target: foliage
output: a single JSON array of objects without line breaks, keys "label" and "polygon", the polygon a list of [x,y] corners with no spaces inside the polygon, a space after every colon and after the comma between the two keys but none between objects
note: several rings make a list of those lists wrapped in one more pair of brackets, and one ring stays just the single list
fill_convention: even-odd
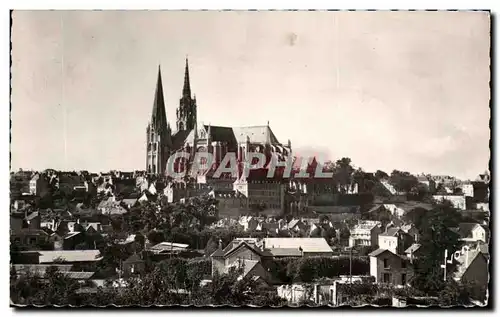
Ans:
[{"label": "foliage", "polygon": [[443,289],[439,293],[439,302],[441,306],[468,306],[473,305],[473,300],[483,303],[486,301],[487,297],[486,286],[472,283],[460,283],[450,278],[447,280],[446,284]]},{"label": "foliage", "polygon": [[78,283],[66,277],[56,270],[58,269],[50,266],[44,275],[43,279],[39,276],[33,274],[29,272],[25,275],[21,276],[15,280],[11,282],[11,298],[14,303],[26,305],[79,305],[80,301],[76,291],[78,288]]},{"label": "foliage", "polygon": [[380,221],[384,229],[386,225],[397,218],[386,208],[382,206],[381,207],[368,213],[369,212],[366,212],[362,213],[361,218],[364,220],[369,220]]},{"label": "foliage", "polygon": [[[449,228],[457,228],[462,216],[450,203],[446,202],[435,206],[436,207],[422,215],[422,219],[415,224],[421,235],[419,242],[421,245],[421,253],[426,255],[418,259],[414,262],[415,275],[412,281],[413,286],[429,295],[434,296],[438,294],[447,285],[443,280],[443,270],[441,266],[444,262],[444,250],[448,250],[450,254],[461,247],[458,234]],[[447,264],[447,273],[451,275],[455,270],[454,264]]]},{"label": "foliage", "polygon": [[215,238],[211,237],[206,246],[204,250],[204,252],[205,256],[209,256],[214,252],[217,250],[219,244],[217,240]]},{"label": "foliage", "polygon": [[11,299],[15,304],[60,305],[91,305],[104,306],[113,304],[126,306],[133,305],[149,306],[154,305],[192,304],[197,305],[235,305],[278,306],[284,304],[283,300],[277,297],[275,290],[262,283],[249,277],[240,279],[241,272],[233,270],[227,274],[215,275],[210,283],[204,286],[200,283],[206,274],[210,272],[210,261],[206,259],[200,260],[170,259],[159,263],[149,272],[144,274],[139,278],[128,279],[125,287],[111,287],[110,282],[103,288],[97,288],[94,293],[87,295],[78,293],[79,285],[53,269],[49,269],[43,278],[29,273],[17,278],[15,272],[11,271]]},{"label": "foliage", "polygon": [[386,172],[379,170],[376,171],[374,177],[375,175],[376,179],[380,180],[381,179],[385,179],[389,178],[389,176]]},{"label": "foliage", "polygon": [[[315,257],[293,258],[276,259],[270,266],[270,272],[278,279],[284,283],[297,282],[310,282],[319,278],[324,277],[330,278],[350,274],[350,259],[346,256],[339,257]],[[365,275],[369,274],[369,264],[368,259],[359,257],[352,257],[352,275]]]},{"label": "foliage", "polygon": [[260,307],[265,306],[281,306],[285,304],[284,300],[278,297],[275,290],[265,284],[262,284],[248,276],[240,278],[242,271],[233,269],[229,273],[220,275],[216,273],[213,278],[211,283],[200,289],[201,293],[196,304],[231,305],[251,305]]},{"label": "foliage", "polygon": [[413,190],[412,189],[417,187],[419,183],[417,178],[409,173],[410,172],[406,172],[395,170],[391,173],[389,180],[389,183],[394,186],[395,189],[400,192],[409,193]]},{"label": "foliage", "polygon": [[343,159],[337,160],[335,164],[333,178],[336,184],[338,184],[340,189],[340,193],[344,194],[348,192],[352,184],[353,178],[354,169],[351,164],[351,159],[344,157]]}]

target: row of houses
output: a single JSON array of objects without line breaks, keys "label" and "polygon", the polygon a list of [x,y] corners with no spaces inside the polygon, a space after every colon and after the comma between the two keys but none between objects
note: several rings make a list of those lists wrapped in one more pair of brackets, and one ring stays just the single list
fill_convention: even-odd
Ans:
[{"label": "row of houses", "polygon": [[[384,242],[392,240],[388,236],[392,236],[393,234],[402,232],[407,236],[411,238],[414,242],[418,242],[420,234],[417,228],[412,224],[402,225],[396,228],[392,222],[382,229],[382,224],[380,221],[360,220],[357,225],[350,229],[349,247],[358,247],[356,246],[373,247],[384,245],[387,243]],[[475,223],[460,223],[458,228],[450,228],[454,231],[459,234],[461,241],[468,242],[476,242],[489,243],[489,229],[486,225]]]}]

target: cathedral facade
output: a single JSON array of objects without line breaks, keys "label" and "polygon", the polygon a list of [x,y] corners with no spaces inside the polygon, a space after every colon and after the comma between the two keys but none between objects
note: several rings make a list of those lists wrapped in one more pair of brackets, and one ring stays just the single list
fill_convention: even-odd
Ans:
[{"label": "cathedral facade", "polygon": [[183,151],[188,153],[201,152],[210,152],[214,158],[213,166],[208,169],[215,170],[228,152],[234,152],[239,163],[244,162],[249,152],[263,152],[268,160],[274,156],[281,160],[285,160],[292,152],[290,140],[286,145],[279,142],[268,124],[260,126],[230,127],[211,125],[197,125],[197,102],[196,97],[192,95],[190,83],[188,60],[186,58],[183,90],[176,113],[175,131],[172,130],[167,120],[162,83],[161,71],[159,67],[151,118],[147,128],[147,139],[146,170],[149,174],[158,175],[165,175],[168,158],[176,152]]}]

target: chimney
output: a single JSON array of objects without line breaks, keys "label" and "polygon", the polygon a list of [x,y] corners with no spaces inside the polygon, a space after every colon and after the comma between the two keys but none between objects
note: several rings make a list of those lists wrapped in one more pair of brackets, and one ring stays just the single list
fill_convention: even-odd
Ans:
[{"label": "chimney", "polygon": [[262,249],[265,250],[266,248],[265,239],[263,239],[262,244]]},{"label": "chimney", "polygon": [[222,241],[223,240],[219,239],[218,247],[221,251],[222,249]]}]

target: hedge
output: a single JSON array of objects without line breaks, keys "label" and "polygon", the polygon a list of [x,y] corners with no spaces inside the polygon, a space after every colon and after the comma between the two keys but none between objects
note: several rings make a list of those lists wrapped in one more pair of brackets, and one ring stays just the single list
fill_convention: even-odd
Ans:
[{"label": "hedge", "polygon": [[[271,274],[283,283],[300,282],[311,282],[322,277],[331,278],[350,274],[350,260],[348,256],[343,256],[339,257],[315,257],[293,258],[276,259],[269,265]],[[368,258],[352,257],[352,275],[369,275],[369,262]]]}]

